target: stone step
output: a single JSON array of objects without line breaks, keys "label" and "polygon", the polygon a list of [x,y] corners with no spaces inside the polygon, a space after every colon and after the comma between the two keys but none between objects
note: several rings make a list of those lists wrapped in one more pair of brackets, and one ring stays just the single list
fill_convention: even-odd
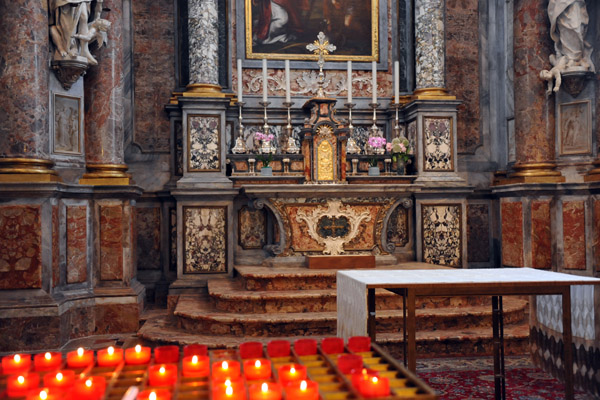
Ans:
[{"label": "stone step", "polygon": [[[337,327],[337,315],[336,311],[304,312],[279,312],[253,313],[224,311],[216,309],[208,297],[187,295],[180,298],[174,313],[178,327],[183,331],[213,335],[262,336],[325,335],[334,335]],[[456,308],[428,308],[416,310],[417,330],[435,330],[484,326],[491,326],[491,307],[479,305],[472,306],[468,305]],[[380,310],[377,314],[377,332],[401,331],[402,327],[402,312],[396,309],[391,310]],[[504,300],[505,325],[521,322],[528,302],[517,298],[508,298]]]},{"label": "stone step", "polygon": [[[177,317],[165,313],[159,317],[155,315],[148,319],[139,331],[138,336],[147,342],[159,344],[173,344],[184,345],[196,343],[204,344],[211,348],[236,348],[242,343],[248,341],[258,341],[266,344],[272,340],[287,340],[291,342],[308,336],[274,336],[252,337],[227,334],[213,335],[198,332],[194,333],[189,333],[177,328]],[[492,335],[491,326],[476,328],[468,328],[461,330],[416,331],[417,344],[417,358],[423,358],[453,356],[473,356],[490,355],[492,351]],[[504,343],[506,355],[528,354],[529,328],[527,322],[517,325],[504,326]],[[394,357],[401,359],[403,355],[402,333],[378,333],[376,342],[381,345]],[[319,340],[333,335],[310,335],[310,337]]]},{"label": "stone step", "polygon": [[[208,292],[216,309],[224,312],[247,313],[295,312],[313,312],[336,311],[336,289],[274,290],[244,290],[244,283],[239,280],[212,280],[208,282]],[[484,305],[491,305],[490,296],[455,296],[453,297],[434,297],[428,298],[418,297],[416,304],[417,309],[426,308],[457,307]],[[377,309],[383,310],[388,309],[397,309],[402,307],[402,297],[383,289],[376,289],[376,301]]]}]

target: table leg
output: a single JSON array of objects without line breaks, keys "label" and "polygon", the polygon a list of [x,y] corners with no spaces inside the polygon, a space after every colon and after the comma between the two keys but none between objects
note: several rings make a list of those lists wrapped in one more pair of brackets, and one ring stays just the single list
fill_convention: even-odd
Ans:
[{"label": "table leg", "polygon": [[416,372],[416,328],[415,305],[415,294],[413,290],[408,289],[406,292],[407,302],[407,319],[405,320],[408,338],[408,349],[407,353],[408,365],[408,369],[413,372]]},{"label": "table leg", "polygon": [[571,301],[570,286],[568,286],[563,290],[562,297],[563,327],[563,338],[564,348],[563,353],[565,388],[565,400],[573,400],[574,396],[573,379],[573,364],[572,341],[571,316]]},{"label": "table leg", "polygon": [[367,289],[367,310],[368,314],[367,319],[367,332],[370,337],[372,342],[375,343],[376,341],[376,308],[375,293],[375,289]]},{"label": "table leg", "polygon": [[504,354],[503,329],[503,313],[502,296],[492,296],[492,317],[493,339],[493,350],[494,372],[495,400],[506,400]]}]

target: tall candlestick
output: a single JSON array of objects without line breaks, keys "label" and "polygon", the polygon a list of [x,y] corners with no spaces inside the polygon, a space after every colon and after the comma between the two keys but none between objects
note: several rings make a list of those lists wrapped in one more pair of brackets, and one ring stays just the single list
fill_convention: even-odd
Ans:
[{"label": "tall candlestick", "polygon": [[267,60],[263,58],[262,62],[263,82],[263,102],[267,102],[268,101],[267,90]]},{"label": "tall candlestick", "polygon": [[399,61],[395,61],[394,64],[394,78],[395,98],[395,103],[399,105]]},{"label": "tall candlestick", "polygon": [[237,62],[238,82],[238,102],[243,102],[243,98],[242,81],[242,60],[238,58]]},{"label": "tall candlestick", "polygon": [[347,61],[347,101],[348,103],[352,103],[352,61]]},{"label": "tall candlestick", "polygon": [[377,66],[376,61],[373,61],[372,64],[372,102],[373,104],[377,103]]},{"label": "tall candlestick", "polygon": [[285,74],[286,94],[286,102],[291,102],[290,93],[290,67],[289,60],[285,60]]}]

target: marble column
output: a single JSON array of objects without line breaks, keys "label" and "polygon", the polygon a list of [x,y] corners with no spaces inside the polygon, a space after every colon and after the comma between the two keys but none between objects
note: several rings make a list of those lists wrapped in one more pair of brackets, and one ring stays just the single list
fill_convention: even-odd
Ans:
[{"label": "marble column", "polygon": [[445,76],[446,71],[445,64],[445,0],[415,0],[415,56],[416,88],[414,92],[415,96],[420,99],[425,99],[432,97],[447,96]]},{"label": "marble column", "polygon": [[0,182],[17,182],[56,181],[60,179],[52,169],[53,163],[47,159],[49,151],[49,49],[48,14],[48,2],[37,0],[0,0],[0,58]]},{"label": "marble column", "polygon": [[553,51],[553,45],[549,33],[549,24],[547,18],[547,2],[536,0],[515,0],[514,5],[514,92],[516,163],[513,167],[515,171],[510,178],[510,183],[519,182],[559,182],[565,179],[555,169],[555,135],[554,96],[546,98],[544,82],[539,78],[539,72],[548,67],[547,62],[549,56]]},{"label": "marble column", "polygon": [[188,26],[189,48],[189,83],[184,96],[195,96],[222,97],[221,90],[219,83],[219,18],[217,0],[189,0],[188,5]]},{"label": "marble column", "polygon": [[108,43],[96,50],[95,57],[99,64],[91,67],[85,76],[84,83],[85,107],[85,147],[87,172],[80,180],[79,184],[102,185],[128,185],[131,177],[126,173],[127,167],[124,162],[123,88],[124,83],[123,24],[129,22],[123,20],[123,0],[104,0],[103,8],[110,10],[103,12],[102,18],[107,19],[112,23],[108,33]]}]

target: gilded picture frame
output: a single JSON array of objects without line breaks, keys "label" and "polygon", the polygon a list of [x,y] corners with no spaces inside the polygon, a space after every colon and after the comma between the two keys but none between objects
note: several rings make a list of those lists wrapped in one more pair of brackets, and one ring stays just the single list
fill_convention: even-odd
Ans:
[{"label": "gilded picture frame", "polygon": [[[336,51],[326,56],[326,61],[339,62],[345,61],[362,62],[380,61],[380,45],[379,41],[380,23],[380,8],[379,0],[328,0],[315,4],[314,0],[243,0],[245,9],[245,55],[247,60],[257,60],[264,59],[275,60],[316,61],[319,57],[306,50],[306,45],[315,41],[319,32],[323,31],[331,43],[337,47]],[[284,14],[284,18],[278,18],[277,13]]]}]

